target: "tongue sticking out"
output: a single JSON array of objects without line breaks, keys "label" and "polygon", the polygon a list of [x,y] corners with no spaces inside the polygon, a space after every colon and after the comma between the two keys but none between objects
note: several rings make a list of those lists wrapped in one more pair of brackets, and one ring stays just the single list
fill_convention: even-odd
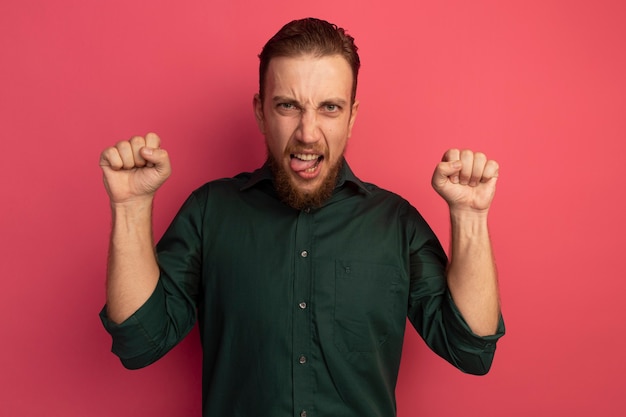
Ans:
[{"label": "tongue sticking out", "polygon": [[313,167],[318,163],[319,159],[320,158],[309,160],[302,160],[296,157],[292,157],[291,159],[290,166],[292,170],[297,172],[302,171],[304,171]]}]

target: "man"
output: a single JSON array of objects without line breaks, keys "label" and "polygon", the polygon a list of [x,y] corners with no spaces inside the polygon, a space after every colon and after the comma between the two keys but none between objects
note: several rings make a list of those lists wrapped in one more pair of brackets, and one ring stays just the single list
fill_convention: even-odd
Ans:
[{"label": "man", "polygon": [[503,334],[496,275],[487,226],[487,214],[494,195],[499,165],[480,153],[451,149],[436,167],[431,184],[449,204],[452,230],[451,259],[449,263],[436,237],[418,212],[403,198],[357,179],[342,156],[360,107],[355,95],[360,61],[352,38],[338,27],[314,18],[287,23],[265,46],[260,56],[260,88],[252,103],[255,117],[267,144],[267,162],[261,169],[229,179],[210,182],[192,193],[157,246],[155,255],[150,216],[155,192],[170,174],[170,161],[155,133],[120,142],[102,153],[100,162],[111,203],[113,220],[107,283],[107,304],[100,317],[113,338],[113,349],[127,368],[144,367],[161,357],[188,333],[198,318],[203,348],[203,416],[395,416],[395,391],[406,317],[433,350],[466,373],[485,374],[491,365],[497,339]]}]

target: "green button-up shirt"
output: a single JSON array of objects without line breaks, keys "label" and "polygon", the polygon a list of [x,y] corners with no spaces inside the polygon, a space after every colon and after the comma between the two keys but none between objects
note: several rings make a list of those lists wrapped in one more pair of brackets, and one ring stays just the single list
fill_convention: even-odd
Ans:
[{"label": "green button-up shirt", "polygon": [[204,417],[247,416],[346,416],[396,416],[395,390],[407,317],[432,350],[466,373],[486,374],[492,362],[496,340],[505,332],[501,321],[497,335],[482,338],[473,334],[454,305],[446,286],[446,256],[433,232],[415,209],[401,197],[359,180],[345,163],[333,196],[322,208],[299,211],[287,206],[278,199],[268,167],[232,178],[210,182],[192,193],[157,246],[161,277],[153,295],[136,313],[119,326],[109,321],[104,308],[100,317],[113,338],[113,350],[127,368],[140,368],[157,360],[180,341],[198,320],[203,350],[203,413]]}]

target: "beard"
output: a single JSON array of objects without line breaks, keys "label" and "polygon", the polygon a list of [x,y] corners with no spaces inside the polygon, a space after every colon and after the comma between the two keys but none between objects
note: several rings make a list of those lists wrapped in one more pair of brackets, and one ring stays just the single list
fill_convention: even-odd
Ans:
[{"label": "beard", "polygon": [[340,171],[343,165],[343,156],[331,167],[326,177],[317,189],[312,192],[305,192],[298,189],[296,185],[292,181],[289,174],[268,149],[267,154],[267,162],[273,174],[275,188],[281,201],[293,208],[297,210],[303,210],[309,208],[319,208],[331,197],[336,186]]}]

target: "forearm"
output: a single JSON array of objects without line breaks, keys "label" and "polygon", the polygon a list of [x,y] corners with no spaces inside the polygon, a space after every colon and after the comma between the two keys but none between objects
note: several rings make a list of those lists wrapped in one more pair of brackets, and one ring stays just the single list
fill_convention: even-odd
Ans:
[{"label": "forearm", "polygon": [[112,204],[112,218],[113,222],[110,242],[107,278],[107,314],[110,320],[117,323],[121,323],[129,317],[144,304],[153,292],[158,281],[159,269],[156,259],[152,231],[152,198],[147,198],[130,204],[122,205]]},{"label": "forearm", "polygon": [[497,274],[488,229],[486,211],[481,213],[451,210],[451,260],[448,270],[448,284],[453,300],[466,321],[474,333],[481,336],[491,335],[496,332],[500,314]]}]

